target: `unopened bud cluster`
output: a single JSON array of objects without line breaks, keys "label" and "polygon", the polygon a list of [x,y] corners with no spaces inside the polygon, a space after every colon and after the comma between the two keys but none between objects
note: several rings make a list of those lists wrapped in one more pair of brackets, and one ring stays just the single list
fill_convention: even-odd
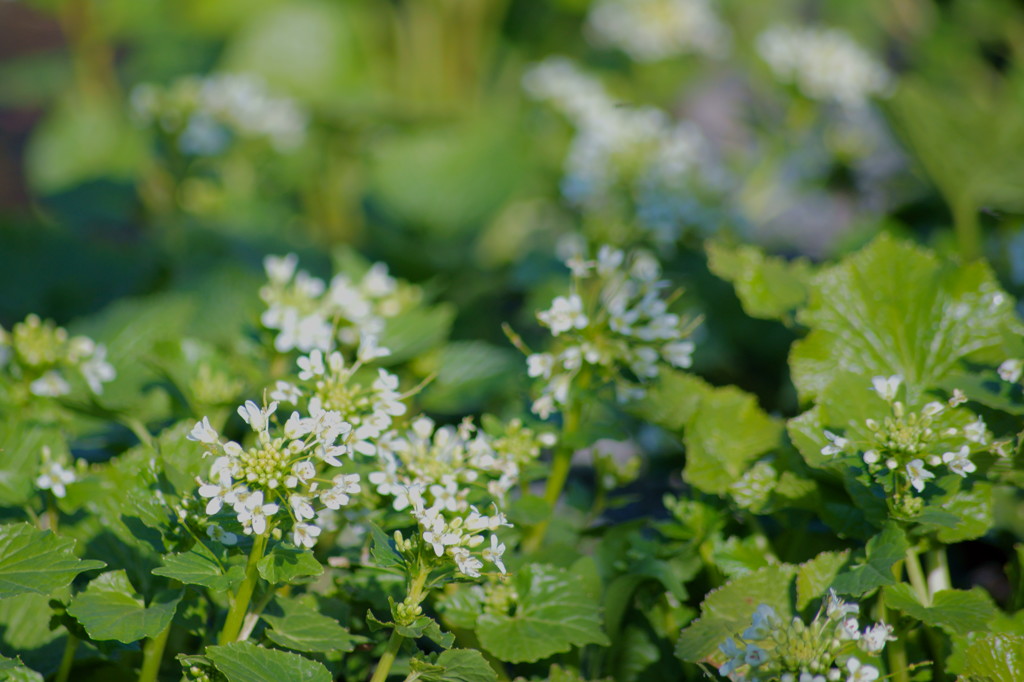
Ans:
[{"label": "unopened bud cluster", "polygon": [[81,377],[93,393],[102,394],[104,384],[117,377],[113,366],[106,361],[106,349],[86,336],[73,336],[50,320],[44,321],[32,313],[22,322],[15,324],[9,333],[0,326],[0,391],[8,384],[15,400],[27,394],[43,397],[58,397],[71,393],[73,377]]},{"label": "unopened bud cluster", "polygon": [[729,638],[718,648],[726,658],[718,672],[734,682],[824,682],[828,681],[869,682],[878,678],[879,670],[861,660],[860,655],[877,656],[888,641],[895,641],[890,624],[878,623],[861,631],[856,615],[859,610],[858,605],[844,602],[830,590],[813,621],[807,625],[799,616],[784,622],[771,607],[762,603],[755,612],[751,626],[738,638]]},{"label": "unopened bud cluster", "polygon": [[691,366],[694,343],[686,339],[694,326],[692,322],[669,310],[669,297],[664,294],[670,284],[661,278],[661,266],[651,253],[638,251],[629,255],[606,245],[600,248],[595,259],[589,260],[579,254],[566,262],[573,274],[569,296],[556,296],[550,308],[537,314],[539,322],[551,331],[556,340],[551,351],[531,354],[527,359],[529,375],[544,381],[540,396],[533,404],[533,412],[545,419],[569,403],[574,382],[583,381],[613,384],[620,400],[625,401],[644,396],[644,389],[638,384],[658,377],[662,363],[683,368]]}]

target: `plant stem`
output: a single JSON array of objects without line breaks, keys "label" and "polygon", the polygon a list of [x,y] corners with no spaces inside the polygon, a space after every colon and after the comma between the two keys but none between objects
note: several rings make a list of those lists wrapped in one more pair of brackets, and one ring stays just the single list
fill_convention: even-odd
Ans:
[{"label": "plant stem", "polygon": [[951,581],[948,564],[948,557],[944,546],[939,546],[928,550],[926,557],[926,565],[928,570],[927,583],[929,591],[933,595],[939,591],[951,589]]},{"label": "plant stem", "polygon": [[952,202],[952,209],[956,236],[961,257],[966,261],[973,261],[981,256],[981,234],[978,213],[973,201],[967,196],[959,196]]},{"label": "plant stem", "polygon": [[[391,634],[386,648],[379,661],[370,682],[384,682],[388,676],[405,638],[395,628]],[[429,573],[428,569],[421,566],[419,572],[410,587],[406,601],[410,605],[418,605],[424,598],[423,590]]]},{"label": "plant stem", "polygon": [[916,551],[912,548],[907,548],[905,564],[907,572],[910,582],[916,593],[921,604],[925,606],[930,606],[931,602],[931,598],[921,565]]},{"label": "plant stem", "polygon": [[[581,415],[581,405],[574,400],[565,410],[561,437],[560,446],[554,453],[551,470],[545,488],[544,499],[550,507],[552,514],[565,486],[571,467],[572,457],[575,451],[576,435],[578,431]],[[524,538],[522,545],[524,552],[531,553],[536,551],[542,544],[550,522],[550,517],[542,521],[531,528]]]},{"label": "plant stem", "polygon": [[157,682],[160,667],[172,624],[170,623],[155,637],[148,640],[144,646],[143,659],[143,664],[138,677],[138,682]]},{"label": "plant stem", "polygon": [[69,632],[67,638],[59,669],[53,682],[68,682],[71,669],[73,665],[75,654],[79,641],[77,637]]},{"label": "plant stem", "polygon": [[222,630],[218,638],[218,643],[222,645],[236,641],[242,627],[255,586],[259,578],[257,567],[258,562],[263,556],[268,540],[268,533],[256,536],[247,561],[245,576],[236,593]]}]

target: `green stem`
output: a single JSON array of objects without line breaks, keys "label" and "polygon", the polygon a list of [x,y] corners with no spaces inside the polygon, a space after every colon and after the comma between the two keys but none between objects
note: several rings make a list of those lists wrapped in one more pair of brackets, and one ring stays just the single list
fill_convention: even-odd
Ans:
[{"label": "green stem", "polygon": [[[386,648],[379,661],[370,682],[384,682],[388,676],[404,640],[403,636],[395,628],[391,634]],[[411,584],[407,598],[406,603],[414,606],[419,604],[424,598],[423,589],[429,574],[429,569],[421,567],[417,576]]]},{"label": "green stem", "polygon": [[[550,507],[552,512],[564,489],[571,467],[572,457],[575,451],[576,435],[578,431],[581,417],[581,407],[579,403],[574,401],[565,409],[561,438],[561,445],[554,453],[551,470],[545,488],[544,499]],[[524,538],[522,545],[524,552],[531,553],[536,551],[542,544],[550,522],[550,517],[542,521],[531,528]]]},{"label": "green stem", "polygon": [[978,213],[973,201],[969,197],[961,196],[954,200],[952,204],[955,231],[961,256],[966,261],[973,261],[981,256],[981,234]]},{"label": "green stem", "polygon": [[143,664],[138,677],[138,682],[157,682],[160,667],[171,628],[171,623],[169,623],[155,638],[148,639],[144,647],[143,658]]},{"label": "green stem", "polygon": [[931,602],[931,598],[921,565],[916,551],[912,548],[908,548],[906,552],[906,557],[905,564],[909,580],[916,593],[921,604],[925,606],[930,606]]},{"label": "green stem", "polygon": [[57,673],[54,682],[68,682],[70,673],[73,665],[76,650],[79,642],[78,638],[69,632],[67,638],[60,665]]},{"label": "green stem", "polygon": [[948,564],[948,557],[944,546],[939,546],[928,550],[926,557],[926,565],[928,570],[927,583],[930,593],[933,595],[939,591],[951,589],[951,581]]},{"label": "green stem", "polygon": [[222,645],[236,641],[244,621],[252,595],[259,578],[257,567],[258,562],[263,556],[268,540],[268,533],[256,536],[247,561],[245,576],[236,593],[230,609],[218,639],[218,643]]}]

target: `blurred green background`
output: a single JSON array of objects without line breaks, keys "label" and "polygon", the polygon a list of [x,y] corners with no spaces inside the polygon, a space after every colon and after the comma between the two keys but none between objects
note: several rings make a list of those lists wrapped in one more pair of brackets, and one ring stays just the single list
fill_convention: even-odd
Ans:
[{"label": "blurred green background", "polygon": [[[393,274],[424,286],[429,299],[452,303],[450,339],[484,343],[494,386],[515,373],[515,358],[499,327],[505,320],[530,333],[534,311],[566,276],[555,255],[575,240],[654,249],[705,319],[696,368],[715,382],[733,382],[756,392],[769,407],[794,412],[791,392],[779,369],[793,332],[743,315],[729,285],[710,274],[704,240],[756,244],[788,258],[827,259],[861,245],[881,230],[902,233],[968,259],[987,254],[1007,288],[1019,294],[1024,278],[1024,75],[1024,3],[1007,0],[785,0],[772,3],[720,0],[35,0],[0,2],[0,324],[8,327],[31,311],[73,325],[127,300],[190,302],[186,332],[210,340],[227,339],[257,318],[262,256],[295,250],[314,274],[327,275],[349,249],[389,265]],[[467,412],[487,403],[486,389],[450,409]]]}]

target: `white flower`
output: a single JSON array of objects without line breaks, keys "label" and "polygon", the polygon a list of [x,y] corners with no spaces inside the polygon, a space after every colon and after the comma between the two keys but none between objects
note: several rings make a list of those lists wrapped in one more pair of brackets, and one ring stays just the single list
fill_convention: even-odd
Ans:
[{"label": "white flower", "polygon": [[873,666],[863,664],[858,659],[851,657],[847,662],[847,668],[850,673],[846,682],[871,682],[879,678],[879,671]]},{"label": "white flower", "polygon": [[758,640],[766,639],[771,633],[774,628],[781,623],[774,609],[770,605],[764,604],[760,604],[757,608],[753,616],[752,625],[743,632],[743,639]]},{"label": "white flower", "polygon": [[505,567],[502,561],[502,558],[506,548],[504,544],[500,543],[497,535],[492,534],[490,537],[490,547],[483,550],[482,553],[483,558],[497,566],[501,573],[506,573]]},{"label": "white flower", "polygon": [[360,479],[359,474],[337,475],[333,478],[334,486],[330,489],[321,493],[320,498],[321,502],[327,507],[331,509],[336,510],[350,501],[350,495],[361,492]]},{"label": "white flower", "polygon": [[31,383],[29,387],[31,393],[37,396],[44,397],[57,397],[71,393],[71,386],[56,369],[46,372],[46,373]]},{"label": "white flower", "polygon": [[326,370],[324,362],[323,354],[318,348],[310,352],[308,356],[300,356],[296,362],[301,371],[298,374],[299,380],[308,381],[318,376],[323,376]]},{"label": "white flower", "polygon": [[863,461],[867,464],[871,465],[876,463],[880,460],[880,456],[878,452],[873,449],[869,449],[862,454]]},{"label": "white flower", "polygon": [[882,399],[890,403],[895,399],[899,388],[902,382],[902,377],[898,375],[894,375],[889,377],[877,376],[872,378],[872,382],[873,388]]},{"label": "white flower", "polygon": [[279,285],[287,284],[293,278],[298,262],[297,254],[291,253],[284,256],[267,255],[264,259],[264,268],[267,276],[271,283]]},{"label": "white flower", "polygon": [[978,417],[974,422],[972,422],[963,428],[964,437],[969,441],[981,444],[985,444],[987,439],[986,434],[986,425],[982,418]]},{"label": "white flower", "polygon": [[578,295],[572,294],[567,297],[560,296],[553,299],[550,310],[538,312],[537,316],[541,323],[548,327],[555,336],[573,329],[583,329],[588,325],[589,319],[583,312],[583,306],[582,301]]},{"label": "white flower", "polygon": [[957,452],[947,452],[942,455],[942,460],[952,472],[963,477],[976,470],[975,464],[969,460],[970,449],[967,445],[963,445]]},{"label": "white flower", "polygon": [[893,634],[893,626],[880,622],[868,628],[866,628],[858,643],[861,649],[870,654],[877,654],[883,650],[887,641],[896,641],[897,639]]},{"label": "white flower", "polygon": [[219,437],[218,433],[211,426],[209,422],[208,417],[204,416],[202,420],[196,424],[186,437],[188,440],[195,441],[207,444],[212,444],[217,442]]},{"label": "white flower", "polygon": [[535,353],[527,356],[528,376],[533,377],[542,377],[546,379],[550,378],[552,369],[554,365],[554,357],[548,353]]},{"label": "white flower", "polygon": [[274,389],[270,392],[269,396],[272,400],[287,403],[292,405],[296,405],[303,395],[297,386],[285,381],[279,380],[275,384]]},{"label": "white flower", "polygon": [[294,494],[289,497],[288,502],[298,520],[306,520],[315,518],[316,514],[314,509],[308,497],[301,495]]},{"label": "white flower", "polygon": [[921,414],[926,417],[934,416],[940,414],[945,409],[945,405],[942,402],[934,401],[925,405],[922,409]]},{"label": "white flower", "polygon": [[268,428],[268,419],[276,410],[278,403],[273,401],[265,410],[256,405],[253,401],[249,400],[244,405],[239,407],[237,412],[250,427],[256,433],[266,432]]},{"label": "white flower", "polygon": [[266,530],[267,518],[274,515],[279,509],[278,504],[263,504],[264,497],[262,491],[257,491],[246,498],[242,505],[242,509],[237,512],[238,521],[242,524],[247,533],[251,532],[261,536]]},{"label": "white flower", "polygon": [[825,429],[824,434],[829,443],[821,449],[821,455],[830,456],[838,454],[844,451],[849,446],[849,440],[834,433]]},{"label": "white flower", "polygon": [[744,662],[752,667],[756,667],[761,665],[767,661],[768,655],[766,651],[756,645],[753,644],[749,645],[744,653]]},{"label": "white flower", "polygon": [[911,485],[919,492],[923,491],[926,481],[935,477],[933,473],[929,471],[925,468],[924,463],[921,459],[915,459],[906,465],[905,470]]},{"label": "white flower", "polygon": [[451,550],[451,554],[456,563],[458,570],[468,577],[476,578],[480,577],[480,570],[483,565],[481,561],[475,557],[466,549],[462,547],[456,547]]},{"label": "white flower", "polygon": [[439,516],[434,516],[428,526],[428,530],[424,531],[422,534],[424,541],[431,545],[438,557],[442,556],[445,546],[457,545],[461,539],[459,534],[452,532],[445,523],[444,519]]},{"label": "white flower", "polygon": [[827,593],[826,598],[826,614],[830,619],[837,620],[842,620],[848,615],[854,615],[859,613],[859,606],[854,603],[848,603],[839,598],[835,591],[830,588]]},{"label": "white flower", "polygon": [[852,616],[844,619],[840,624],[839,632],[841,639],[857,640],[860,636],[859,629],[859,624],[857,618]]},{"label": "white flower", "polygon": [[35,481],[36,487],[42,490],[50,490],[56,498],[63,498],[66,494],[66,490],[65,486],[76,481],[76,476],[73,470],[65,469],[59,462],[50,462],[43,467],[41,475]]},{"label": "white flower", "polygon": [[553,399],[550,394],[543,395],[534,402],[531,407],[531,411],[542,419],[546,420],[557,410]]},{"label": "white flower", "polygon": [[1019,380],[1024,372],[1024,360],[1018,359],[1009,359],[1000,364],[997,371],[1001,379],[1006,382],[1015,383]]},{"label": "white flower", "polygon": [[293,528],[293,543],[298,547],[312,548],[316,544],[318,536],[321,534],[321,528],[313,524],[296,523]]},{"label": "white flower", "polygon": [[362,334],[357,352],[357,358],[358,362],[365,363],[371,362],[378,358],[389,356],[391,353],[390,349],[378,346],[378,340],[377,336],[370,334]]},{"label": "white flower", "polygon": [[692,355],[695,349],[695,344],[690,341],[679,341],[669,343],[663,346],[661,352],[666,361],[676,367],[683,368],[688,368],[692,366]]},{"label": "white flower", "polygon": [[80,370],[92,392],[98,394],[102,393],[103,383],[110,382],[116,378],[116,372],[113,366],[109,363],[105,361],[106,353],[106,348],[101,345],[97,345],[94,349],[92,355],[80,365]]},{"label": "white flower", "polygon": [[620,48],[635,60],[645,62],[657,61],[678,55],[694,52],[708,56],[719,57],[729,52],[731,40],[729,29],[718,19],[707,0],[599,0],[592,7],[587,19],[587,29],[596,42]]},{"label": "white flower", "polygon": [[225,502],[233,505],[236,499],[233,489],[233,481],[229,468],[221,467],[217,469],[217,483],[208,483],[200,485],[197,493],[204,498],[210,498],[205,510],[206,514],[211,516],[219,512]]}]

